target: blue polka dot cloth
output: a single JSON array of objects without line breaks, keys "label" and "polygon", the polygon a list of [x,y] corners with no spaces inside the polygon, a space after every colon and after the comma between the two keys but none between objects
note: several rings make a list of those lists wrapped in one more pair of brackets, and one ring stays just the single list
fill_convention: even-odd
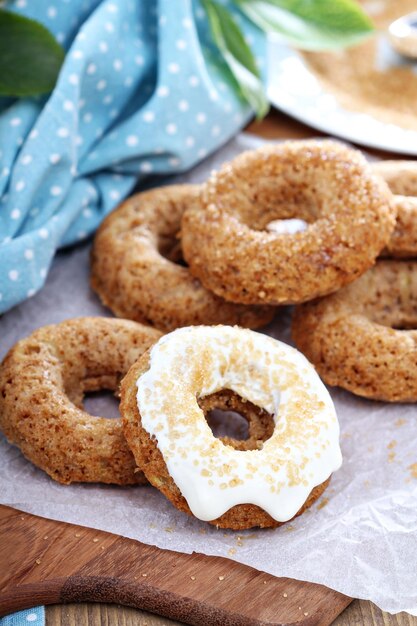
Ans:
[{"label": "blue polka dot cloth", "polygon": [[0,619],[0,626],[44,626],[45,622],[45,614],[44,607],[37,607],[35,608],[29,609],[18,612]]},{"label": "blue polka dot cloth", "polygon": [[[0,313],[35,294],[42,287],[56,249],[84,240],[93,233],[103,218],[138,184],[150,183],[151,177],[175,174],[191,167],[233,136],[250,118],[251,112],[225,80],[225,68],[211,40],[206,14],[198,0],[5,0],[5,8],[42,22],[65,48],[66,57],[53,92],[46,97],[17,100],[0,98]],[[239,13],[228,0],[222,0],[233,10],[262,69],[265,58],[265,43],[263,34]]]}]

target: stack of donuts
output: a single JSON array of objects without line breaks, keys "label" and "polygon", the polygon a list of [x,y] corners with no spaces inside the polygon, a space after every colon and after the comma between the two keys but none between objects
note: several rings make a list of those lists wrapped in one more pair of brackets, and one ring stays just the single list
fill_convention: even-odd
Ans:
[{"label": "stack of donuts", "polygon": [[254,329],[269,322],[278,305],[297,304],[293,324],[293,339],[328,384],[341,386],[360,395],[378,400],[412,402],[417,400],[416,346],[417,306],[417,285],[412,258],[417,256],[417,162],[385,161],[369,164],[359,152],[333,141],[298,141],[265,146],[242,154],[225,165],[200,187],[184,185],[161,188],[131,198],[105,220],[97,235],[92,256],[92,286],[116,315],[154,325],[165,331],[189,324],[233,324]]},{"label": "stack of donuts", "polygon": [[[17,445],[28,459],[60,483],[99,482],[127,485],[151,483],[179,509],[222,528],[275,527],[301,513],[318,498],[341,463],[338,422],[330,395],[320,379],[372,399],[405,402],[417,402],[417,305],[417,277],[413,257],[417,255],[417,165],[410,162],[381,162],[370,165],[359,152],[333,141],[297,141],[268,146],[239,155],[200,185],[178,185],[159,188],[130,197],[103,221],[93,244],[91,283],[103,303],[119,318],[79,318],[39,329],[13,347],[0,367],[0,426],[11,443]],[[205,418],[213,408],[240,412],[249,422],[249,437],[243,441],[229,437],[215,438]],[[84,393],[105,388],[121,392],[120,418],[111,420],[90,416],[83,408]],[[254,330],[269,323],[282,305],[295,304],[292,331],[297,350]]]}]

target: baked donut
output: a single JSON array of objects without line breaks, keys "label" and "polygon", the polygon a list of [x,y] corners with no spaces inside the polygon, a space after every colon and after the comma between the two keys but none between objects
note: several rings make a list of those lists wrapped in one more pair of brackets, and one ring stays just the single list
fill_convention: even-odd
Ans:
[{"label": "baked donut", "polygon": [[[243,530],[252,527],[274,527],[300,514],[322,494],[331,475],[341,464],[338,421],[330,396],[312,367],[302,355],[292,348],[265,335],[236,327],[221,326],[211,327],[200,326],[179,329],[165,336],[129,370],[121,385],[121,410],[125,435],[138,464],[150,482],[166,496],[175,507],[219,527]],[[205,418],[205,413],[214,407],[239,410],[249,422],[249,439],[245,442],[215,438]]]},{"label": "baked donut", "polygon": [[395,195],[393,199],[397,214],[396,223],[395,228],[385,249],[382,251],[381,256],[385,257],[402,258],[413,257],[417,256],[417,197],[410,197]]},{"label": "baked donut", "polygon": [[[202,192],[203,203],[187,208],[182,221],[182,243],[184,255],[192,273],[209,289],[228,300],[248,304],[262,303],[285,304],[302,302],[334,291],[355,279],[373,264],[376,257],[388,241],[394,226],[395,218],[391,194],[382,179],[373,175],[369,165],[360,153],[333,141],[297,141],[266,146],[241,154],[209,179]],[[268,232],[268,223],[299,217],[308,225],[304,231],[291,234]]]},{"label": "baked donut", "polygon": [[65,321],[55,325],[43,327],[17,343],[9,352],[0,367],[0,427],[10,442],[18,446],[26,458],[46,472],[56,481],[66,484],[73,482],[99,482],[125,485],[146,483],[144,475],[138,469],[124,438],[120,419],[110,419],[92,416],[83,410],[83,397],[85,392],[103,389],[116,390],[121,379],[135,360],[162,335],[159,331],[130,321],[96,317],[84,317]]},{"label": "baked donut", "polygon": [[395,194],[394,201],[397,213],[397,218],[395,228],[385,250],[383,251],[382,256],[397,257],[412,257],[417,256],[417,161],[381,161],[373,164],[372,163],[373,171],[387,182],[391,191]]},{"label": "baked donut", "polygon": [[226,302],[204,288],[198,280],[191,275],[187,267],[177,264],[182,260],[181,247],[177,235],[180,229],[182,214],[187,206],[199,205],[199,185],[178,185],[154,189],[131,197],[105,219],[95,238],[92,254],[92,266],[91,283],[103,302],[118,316],[153,325],[164,330],[170,330],[180,326],[207,323],[227,323],[256,328],[270,322],[274,314],[273,307],[247,307]]},{"label": "baked donut", "polygon": [[313,364],[326,383],[339,386],[363,397],[392,402],[417,402],[417,318],[417,262],[387,260],[378,262],[374,267],[352,284],[328,297],[296,307],[292,329],[293,337],[297,346]]},{"label": "baked donut", "polygon": [[417,161],[405,160],[383,160],[372,163],[372,168],[375,174],[382,177],[388,185],[392,193],[404,196],[417,196]]}]

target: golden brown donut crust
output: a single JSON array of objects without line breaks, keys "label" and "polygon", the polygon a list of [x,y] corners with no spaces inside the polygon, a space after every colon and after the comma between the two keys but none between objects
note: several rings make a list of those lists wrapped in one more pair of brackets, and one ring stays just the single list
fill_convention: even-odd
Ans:
[{"label": "golden brown donut crust", "polygon": [[124,438],[120,418],[112,419],[92,416],[83,410],[82,400],[85,392],[103,389],[117,390],[121,379],[139,356],[161,337],[160,331],[130,321],[96,317],[86,317],[68,320],[55,325],[43,327],[21,340],[10,350],[0,367],[0,426],[9,441],[19,447],[24,456],[58,482],[66,484],[73,482],[99,482],[125,485],[146,483],[146,479],[136,466],[133,456]]},{"label": "golden brown donut crust", "polygon": [[[137,404],[137,379],[149,369],[149,352],[143,355],[130,369],[121,384],[121,399],[120,408],[125,436],[134,455],[136,463],[140,467],[151,484],[164,494],[176,508],[192,516],[192,514],[186,501],[169,473],[162,455],[158,448],[157,443],[142,426],[141,419]],[[223,391],[198,401],[205,414],[214,408],[241,412],[249,421],[249,438],[244,441],[237,441],[228,437],[222,438],[225,445],[231,445],[236,449],[244,450],[259,448],[262,442],[271,435],[271,416],[251,403],[243,402],[235,393],[228,391]],[[280,526],[283,522],[278,522],[258,506],[250,504],[235,505],[217,519],[207,522],[219,528],[241,530],[254,527],[271,528]],[[307,500],[294,517],[299,516],[319,498],[329,484],[330,478],[312,490]]]},{"label": "golden brown donut crust", "polygon": [[388,185],[392,193],[404,196],[417,196],[417,161],[405,160],[385,160],[372,163],[372,168],[374,173],[382,177]]},{"label": "golden brown donut crust", "polygon": [[[382,178],[373,175],[369,165],[360,153],[333,141],[298,141],[260,147],[257,151],[245,152],[213,174],[203,189],[203,204],[186,209],[182,223],[182,240],[184,256],[192,271],[205,286],[224,298],[235,302],[281,304],[298,303],[329,293],[354,280],[373,264],[376,257],[389,240],[395,220],[392,196]],[[267,232],[265,228],[272,220],[294,218],[304,219],[310,226],[304,231],[289,235]]]},{"label": "golden brown donut crust", "polygon": [[382,161],[372,164],[373,172],[384,179],[393,193],[397,214],[395,228],[385,250],[381,256],[403,258],[417,256],[417,161],[394,161]]},{"label": "golden brown donut crust", "polygon": [[203,287],[199,281],[191,275],[188,269],[174,262],[176,257],[181,257],[180,243],[177,237],[180,228],[182,215],[186,207],[199,204],[200,187],[196,185],[179,185],[159,188],[132,196],[106,218],[96,234],[92,254],[91,285],[100,297],[104,305],[109,307],[117,316],[151,324],[166,331],[182,326],[205,324],[228,324],[257,329],[271,321],[275,311],[270,307],[247,307],[226,302]]},{"label": "golden brown donut crust", "polygon": [[395,228],[388,243],[381,256],[385,257],[400,258],[408,258],[417,256],[417,197],[395,195],[394,199],[397,215]]},{"label": "golden brown donut crust", "polygon": [[292,327],[293,338],[297,346],[313,364],[326,383],[344,388],[360,396],[392,402],[417,402],[417,315],[417,262],[381,261],[354,283],[327,297],[296,307]]}]

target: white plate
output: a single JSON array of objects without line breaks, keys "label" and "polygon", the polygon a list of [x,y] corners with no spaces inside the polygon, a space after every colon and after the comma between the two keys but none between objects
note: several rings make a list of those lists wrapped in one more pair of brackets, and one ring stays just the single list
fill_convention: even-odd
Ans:
[{"label": "white plate", "polygon": [[364,146],[410,155],[417,156],[417,131],[405,129],[397,125],[383,122],[367,114],[348,110],[339,103],[334,95],[328,92],[308,68],[299,53],[276,40],[270,39],[268,43],[268,95],[270,102],[280,110],[305,123],[321,131]]}]

